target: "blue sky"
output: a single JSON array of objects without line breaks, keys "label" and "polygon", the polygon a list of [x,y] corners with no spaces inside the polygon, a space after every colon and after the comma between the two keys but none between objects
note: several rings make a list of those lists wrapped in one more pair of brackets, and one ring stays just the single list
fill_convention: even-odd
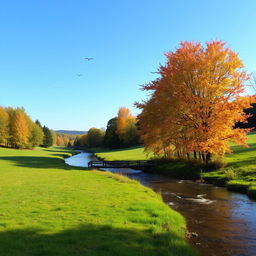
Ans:
[{"label": "blue sky", "polygon": [[[41,123],[53,129],[73,129],[86,130],[92,127],[105,127],[108,120],[115,116],[120,106],[125,106],[131,109],[134,114],[139,113],[132,104],[136,101],[140,101],[146,97],[145,93],[140,90],[140,85],[148,82],[156,77],[149,72],[157,70],[159,63],[165,63],[164,52],[176,49],[182,40],[191,40],[203,42],[218,38],[227,42],[228,46],[239,54],[249,72],[256,71],[256,20],[255,15],[256,1],[216,0],[171,1],[155,0],[104,1],[90,0],[37,0],[13,1],[1,1],[0,12],[0,85],[1,89],[0,98],[0,104],[4,106],[23,106],[33,119],[39,119]],[[94,57],[93,61],[84,61],[83,57]],[[84,74],[78,77],[78,73]]]}]

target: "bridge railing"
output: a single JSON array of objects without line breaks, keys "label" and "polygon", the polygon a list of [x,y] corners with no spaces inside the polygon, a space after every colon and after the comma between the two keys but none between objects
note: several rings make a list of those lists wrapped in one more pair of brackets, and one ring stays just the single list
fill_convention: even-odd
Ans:
[{"label": "bridge railing", "polygon": [[136,168],[145,167],[156,166],[155,161],[151,160],[132,160],[130,161],[92,161],[88,162],[88,167],[95,167],[102,168],[106,167],[109,168]]}]

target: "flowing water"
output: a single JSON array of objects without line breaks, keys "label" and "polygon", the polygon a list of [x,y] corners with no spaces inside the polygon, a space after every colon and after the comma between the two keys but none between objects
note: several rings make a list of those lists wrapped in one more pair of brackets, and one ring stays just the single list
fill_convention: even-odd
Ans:
[{"label": "flowing water", "polygon": [[[202,256],[256,256],[256,201],[250,200],[246,195],[230,192],[223,188],[205,184],[199,184],[191,181],[187,181],[171,179],[165,176],[145,173],[139,170],[111,168],[106,170],[114,172],[126,174],[131,178],[138,180],[144,185],[150,187],[154,190],[162,195],[164,201],[173,209],[181,213],[186,218],[188,230],[194,232],[189,240]],[[91,153],[80,153],[65,160],[68,165],[77,166],[87,167],[88,162],[94,158]]]}]

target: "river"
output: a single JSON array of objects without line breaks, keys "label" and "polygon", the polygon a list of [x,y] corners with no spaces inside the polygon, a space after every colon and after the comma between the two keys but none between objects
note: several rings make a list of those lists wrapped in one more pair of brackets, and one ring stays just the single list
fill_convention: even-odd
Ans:
[{"label": "river", "polygon": [[[192,245],[197,249],[202,256],[256,256],[256,201],[250,199],[245,195],[228,191],[224,188],[206,184],[201,184],[190,181],[179,180],[171,179],[165,176],[145,173],[139,170],[111,168],[106,170],[127,175],[131,178],[138,180],[142,184],[151,188],[162,195],[164,202],[168,204],[171,208],[181,213],[186,218],[188,230],[195,233],[189,240]],[[95,158],[89,153],[82,152],[69,158],[65,159],[66,163],[73,166],[87,167],[88,162]]]}]

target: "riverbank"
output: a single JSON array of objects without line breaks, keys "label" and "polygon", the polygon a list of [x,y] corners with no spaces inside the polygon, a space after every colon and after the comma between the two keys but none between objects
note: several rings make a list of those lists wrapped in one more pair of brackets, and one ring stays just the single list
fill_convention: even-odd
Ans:
[{"label": "riverbank", "polygon": [[[199,180],[202,178],[204,182],[213,184],[219,186],[226,186],[230,191],[234,191],[242,193],[245,193],[252,198],[256,199],[256,157],[255,159],[256,151],[256,134],[248,134],[248,142],[249,148],[245,148],[237,145],[232,145],[232,149],[233,153],[225,156],[225,160],[227,164],[226,168],[221,168],[215,171],[209,171],[201,173],[201,168],[197,164],[186,161],[174,160],[170,162],[161,162],[153,171],[173,178]],[[144,160],[149,159],[153,155],[145,155],[143,147],[136,147],[132,148],[116,150],[98,149],[92,149],[96,156],[102,159],[109,160]]]},{"label": "riverbank", "polygon": [[224,168],[221,168],[217,170],[212,172],[208,172],[203,174],[203,178],[206,182],[225,186],[231,191],[237,191],[235,192],[245,193],[252,198],[256,199],[256,157],[255,159],[256,151],[256,133],[248,134],[248,143],[249,147],[245,148],[240,146],[234,145],[231,147],[233,152],[232,154],[226,155],[225,159],[228,165]]},{"label": "riverbank", "polygon": [[98,171],[89,171],[85,168],[72,167],[65,164],[63,158],[72,155],[72,151],[56,147],[47,149],[38,148],[34,150],[17,150],[0,148],[1,180],[0,192],[1,196],[0,233],[1,253],[6,256],[13,255],[69,255],[90,255],[94,256],[105,255],[109,256],[122,255],[197,255],[184,239],[186,230],[185,221],[181,215],[164,204],[159,195],[135,181],[119,175]]}]

